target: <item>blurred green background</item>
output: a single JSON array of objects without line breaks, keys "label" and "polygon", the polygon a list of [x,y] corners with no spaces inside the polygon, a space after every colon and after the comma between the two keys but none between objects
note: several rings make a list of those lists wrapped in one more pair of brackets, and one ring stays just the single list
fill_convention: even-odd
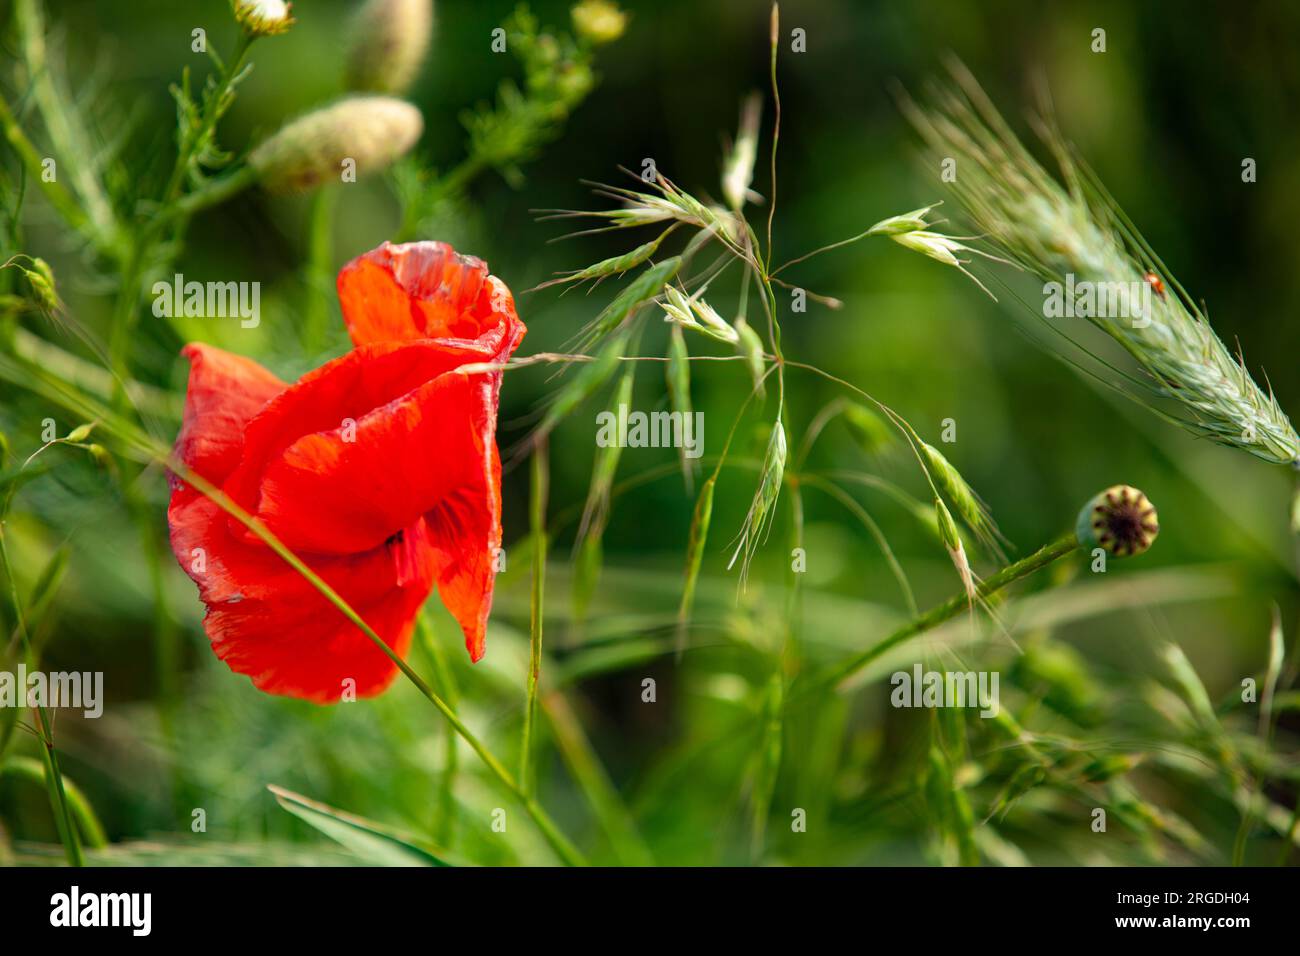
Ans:
[{"label": "blurred green background", "polygon": [[[1262,365],[1284,409],[1300,410],[1300,379],[1294,373],[1300,293],[1300,55],[1300,6],[1286,4],[933,2],[871,3],[809,0],[782,5],[782,121],[774,234],[778,261],[860,232],[879,219],[945,198],[935,171],[921,168],[891,84],[919,93],[949,52],[963,60],[1022,134],[1041,79],[1049,86],[1062,128],[1230,344],[1239,342],[1253,373]],[[1288,508],[1295,475],[1192,438],[1078,374],[1021,332],[1040,331],[1008,295],[997,305],[955,271],[883,241],[864,241],[800,265],[791,280],[846,304],[784,317],[784,352],[869,390],[936,442],[944,419],[956,420],[957,443],[940,447],[982,495],[1019,556],[1069,527],[1083,501],[1115,482],[1141,487],[1159,508],[1162,532],[1150,554],[1109,570],[1105,587],[1006,609],[1019,634],[1044,630],[1087,660],[1088,685],[1109,708],[1098,734],[1122,750],[1147,750],[1152,735],[1125,714],[1162,677],[1159,642],[1180,643],[1215,701],[1227,700],[1266,660],[1271,605],[1277,604],[1290,644],[1300,608]],[[208,653],[193,585],[167,560],[169,608],[183,631],[183,691],[174,714],[160,723],[154,617],[139,537],[109,480],[75,461],[20,494],[13,517],[34,577],[40,555],[69,536],[75,545],[45,666],[105,671],[109,708],[101,721],[59,718],[67,771],[89,795],[113,840],[227,847],[230,862],[285,840],[332,850],[264,791],[272,782],[415,833],[440,833],[434,790],[446,756],[438,716],[405,685],[372,702],[327,708],[262,696]],[[669,650],[692,504],[675,472],[617,498],[604,544],[606,568],[585,627],[570,620],[567,584],[573,522],[557,532],[548,584],[548,649],[568,699],[658,863],[747,862],[753,752],[789,563],[787,499],[743,597],[724,567],[757,479],[751,470],[727,470],[719,487],[691,651],[677,664]],[[621,253],[651,232],[558,239],[569,224],[537,220],[536,210],[600,208],[581,179],[617,183],[646,158],[694,195],[719,196],[720,157],[746,92],[766,93],[755,188],[769,198],[768,8],[764,2],[632,2],[625,36],[596,55],[599,84],[514,188],[487,170],[426,235],[483,258],[512,289],[529,332],[520,354],[559,349],[617,290],[523,292],[557,273]],[[931,838],[943,826],[907,786],[924,763],[927,716],[889,710],[883,680],[785,732],[786,763],[776,785],[767,862],[844,864],[947,861]],[[71,82],[112,103],[130,139],[127,161],[143,182],[171,166],[174,107],[166,89],[186,66],[207,69],[189,47],[190,29],[204,25],[215,48],[229,50],[236,30],[223,0],[54,0],[48,14],[69,55]],[[304,275],[310,198],[275,199],[252,191],[194,221],[176,267],[189,278],[262,281],[262,327],[197,319],[194,336],[257,358],[287,379],[346,348],[334,301],[329,343],[306,348],[299,332],[312,290]],[[828,660],[878,640],[904,614],[897,587],[875,543],[837,502],[806,489],[805,641]],[[1205,835],[1210,849],[1153,851],[1139,834],[1089,844],[1086,818],[1055,803],[1010,814],[982,858],[999,862],[1226,861],[1239,820],[1229,798],[1202,799],[1164,767],[1137,781],[1149,800],[1170,805]],[[527,467],[506,474],[503,523],[511,561],[501,577],[486,661],[470,669],[449,619],[439,616],[438,637],[454,657],[467,719],[509,753],[521,713],[528,620]],[[254,47],[255,69],[221,128],[221,142],[239,149],[337,93],[349,3],[297,0],[293,30]],[[464,154],[460,112],[492,97],[518,64],[488,47],[513,2],[439,2],[433,51],[409,98],[426,117],[419,158],[445,170]],[[462,747],[456,850],[483,863],[546,860],[523,817],[504,835],[489,831],[490,808],[506,805]],[[90,328],[104,328],[112,301],[48,211],[33,203],[26,246],[52,263],[70,312]],[[923,609],[957,586],[944,550],[889,499],[858,490],[915,584]],[[336,267],[394,235],[402,214],[386,176],[340,190],[332,249]],[[585,500],[602,397],[583,405],[551,438],[551,516],[569,514]],[[749,386],[739,363],[694,363],[694,402],[705,414],[705,454],[716,454]],[[620,860],[571,784],[562,755],[547,747],[542,799],[599,860]],[[914,465],[901,452],[866,459],[836,422],[813,449],[810,469],[871,471],[924,495]],[[508,373],[500,406],[502,452],[521,440],[556,382],[545,367]],[[133,351],[139,378],[181,392],[186,377],[173,335],[144,315]],[[17,841],[53,841],[43,792],[0,785],[0,821]],[[791,440],[840,390],[818,376],[790,371]],[[37,446],[40,402],[6,388],[2,428],[24,455]],[[662,369],[651,362],[638,374],[635,408],[663,407]],[[741,451],[759,459],[771,397],[739,429]],[[620,479],[672,462],[671,450],[627,449]],[[566,3],[532,3],[542,23],[568,29]],[[708,299],[727,317],[735,310],[734,272]],[[1006,781],[988,778],[973,812],[981,822]],[[794,838],[784,822],[798,805],[819,822]],[[162,534],[164,485],[154,472],[145,477]],[[1029,582],[1028,592],[1086,569],[1078,562]],[[652,321],[641,350],[662,355],[665,330]],[[1258,160],[1258,182],[1241,183],[1242,158]],[[806,30],[807,53],[789,53],[792,28]],[[206,808],[208,833],[190,833],[194,807]],[[1295,804],[1294,784],[1270,791],[1280,807]],[[640,700],[645,676],[658,680],[657,704]],[[1106,29],[1107,52],[1091,52],[1093,28]]]}]

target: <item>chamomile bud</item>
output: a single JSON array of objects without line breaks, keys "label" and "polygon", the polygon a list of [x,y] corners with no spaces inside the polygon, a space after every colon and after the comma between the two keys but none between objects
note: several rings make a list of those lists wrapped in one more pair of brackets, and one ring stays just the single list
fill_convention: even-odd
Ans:
[{"label": "chamomile bud", "polygon": [[433,27],[433,0],[367,0],[358,10],[352,23],[345,67],[345,86],[351,90],[381,93],[402,93],[411,86],[428,51]]},{"label": "chamomile bud", "polygon": [[350,162],[357,175],[381,170],[409,151],[420,137],[423,129],[422,115],[415,106],[397,99],[381,96],[353,96],[317,110],[290,122],[252,151],[248,160],[268,191],[282,193],[308,190],[347,172]]},{"label": "chamomile bud", "polygon": [[1116,485],[1103,491],[1088,502],[1080,512],[1076,526],[1076,533],[1081,546],[1088,548],[1100,547],[1110,554],[1119,557],[1141,554],[1149,548],[1159,533],[1157,510],[1141,491],[1126,485]]},{"label": "chamomile bud", "polygon": [[248,35],[255,37],[275,35],[286,32],[295,22],[291,13],[291,3],[286,0],[232,0],[232,6],[236,20]]},{"label": "chamomile bud", "polygon": [[627,16],[617,5],[609,0],[582,0],[571,8],[571,17],[575,32],[579,37],[595,46],[607,44],[617,40],[623,33],[626,27]]}]

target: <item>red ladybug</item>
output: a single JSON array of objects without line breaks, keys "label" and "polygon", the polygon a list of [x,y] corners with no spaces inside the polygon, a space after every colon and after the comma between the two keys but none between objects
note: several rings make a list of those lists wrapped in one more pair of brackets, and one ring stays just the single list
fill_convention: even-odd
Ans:
[{"label": "red ladybug", "polygon": [[1153,272],[1148,272],[1144,274],[1143,278],[1152,288],[1157,295],[1163,300],[1166,296],[1165,287],[1163,282],[1160,277]]}]

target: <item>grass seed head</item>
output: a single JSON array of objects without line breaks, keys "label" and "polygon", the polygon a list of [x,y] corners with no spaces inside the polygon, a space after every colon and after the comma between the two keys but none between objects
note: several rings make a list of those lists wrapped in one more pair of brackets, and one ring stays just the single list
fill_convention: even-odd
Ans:
[{"label": "grass seed head", "polygon": [[731,210],[740,210],[746,202],[758,202],[762,198],[750,188],[755,168],[762,99],[758,93],[752,93],[743,103],[738,134],[735,142],[725,157],[722,178],[722,193]]},{"label": "grass seed head", "polygon": [[891,237],[911,232],[925,230],[929,224],[925,218],[927,213],[938,204],[932,205],[884,219],[872,226],[868,231],[868,236],[887,236]]},{"label": "grass seed head", "polygon": [[665,321],[699,332],[724,342],[735,344],[739,341],[739,334],[716,311],[699,297],[700,292],[690,297],[673,285],[666,285],[664,289],[664,299],[661,306],[665,314]]},{"label": "grass seed head", "polygon": [[975,576],[970,564],[956,524],[949,510],[941,498],[935,495],[934,502],[936,517],[941,539],[958,574],[967,597],[973,604],[977,599]]},{"label": "grass seed head", "polygon": [[896,433],[891,425],[877,412],[857,402],[847,402],[842,413],[844,422],[856,444],[867,454],[874,455],[890,446],[896,438]]},{"label": "grass seed head", "polygon": [[965,523],[985,547],[995,554],[999,551],[997,544],[999,533],[995,523],[973,489],[960,473],[936,447],[922,441],[920,445],[932,476],[943,493],[953,505]]},{"label": "grass seed head", "polygon": [[[1193,432],[1276,463],[1300,462],[1300,437],[1270,391],[1262,390],[1216,335],[1204,316],[1096,180],[1081,169],[1052,126],[1041,120],[1037,125],[1062,169],[1061,182],[1049,174],[1022,145],[968,72],[954,63],[955,88],[940,89],[933,109],[925,111],[905,103],[907,114],[928,144],[933,158],[956,160],[958,172],[952,186],[975,228],[1000,246],[1015,263],[1045,281],[1064,287],[1083,282],[1115,289],[1155,289],[1139,317],[1123,307],[1099,311],[1121,312],[1123,316],[1089,315],[1086,319],[1116,341],[1146,373],[1144,379],[1130,378],[1135,396],[1149,405],[1153,395],[1182,406],[1181,424]],[[909,233],[894,237],[942,261],[959,249]]]},{"label": "grass seed head", "polygon": [[571,272],[559,278],[544,282],[529,291],[535,291],[566,282],[579,282],[617,276],[647,261],[657,250],[663,241],[672,231],[671,226],[659,236],[634,248],[627,253],[602,260],[582,269]]},{"label": "grass seed head", "polygon": [[96,424],[92,423],[84,423],[75,427],[65,436],[64,441],[70,443],[80,443],[85,441],[91,434]]},{"label": "grass seed head", "polygon": [[778,419],[774,424],[768,442],[763,464],[760,482],[739,533],[737,547],[728,565],[728,570],[734,565],[738,557],[744,555],[741,567],[741,587],[746,583],[750,564],[757,548],[766,535],[781,489],[787,457],[786,435],[782,422]]},{"label": "grass seed head", "polygon": [[763,382],[766,369],[766,360],[763,342],[759,335],[747,322],[742,315],[734,322],[733,327],[737,335],[737,350],[743,356],[757,395],[761,398],[765,393]]}]

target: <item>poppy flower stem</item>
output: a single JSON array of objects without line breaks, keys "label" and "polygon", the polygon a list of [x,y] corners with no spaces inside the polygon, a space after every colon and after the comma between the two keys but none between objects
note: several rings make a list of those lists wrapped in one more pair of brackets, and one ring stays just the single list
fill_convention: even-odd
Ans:
[{"label": "poppy flower stem", "polygon": [[[56,828],[71,867],[81,867],[86,864],[61,773],[53,736],[53,729],[49,711],[43,703],[35,708],[38,737],[41,745],[39,749],[44,766],[44,775]],[[16,482],[11,484],[0,508],[0,567],[8,583],[8,595],[11,602],[22,655],[28,666],[36,667],[36,660],[26,623],[26,619],[8,549],[6,522],[14,494],[18,486]]]},{"label": "poppy flower stem", "polygon": [[[440,784],[434,831],[438,845],[449,846],[452,842],[457,810],[454,798],[455,781],[458,770],[457,734],[452,726],[448,725],[445,743],[444,766]],[[459,690],[453,674],[435,637],[433,626],[426,610],[422,610],[417,619],[417,633],[433,666],[434,678],[450,707],[454,709],[458,706]]]},{"label": "poppy flower stem", "polygon": [[567,865],[586,865],[586,860],[578,850],[563,834],[545,811],[527,792],[501,762],[461,720],[453,708],[436,693],[420,675],[377,634],[338,593],[257,520],[220,490],[170,454],[165,456],[165,463],[181,480],[187,482],[246,527],[315,588],[374,643],[442,714],[456,731],[470,746],[493,774],[519,800],[546,840]]}]

